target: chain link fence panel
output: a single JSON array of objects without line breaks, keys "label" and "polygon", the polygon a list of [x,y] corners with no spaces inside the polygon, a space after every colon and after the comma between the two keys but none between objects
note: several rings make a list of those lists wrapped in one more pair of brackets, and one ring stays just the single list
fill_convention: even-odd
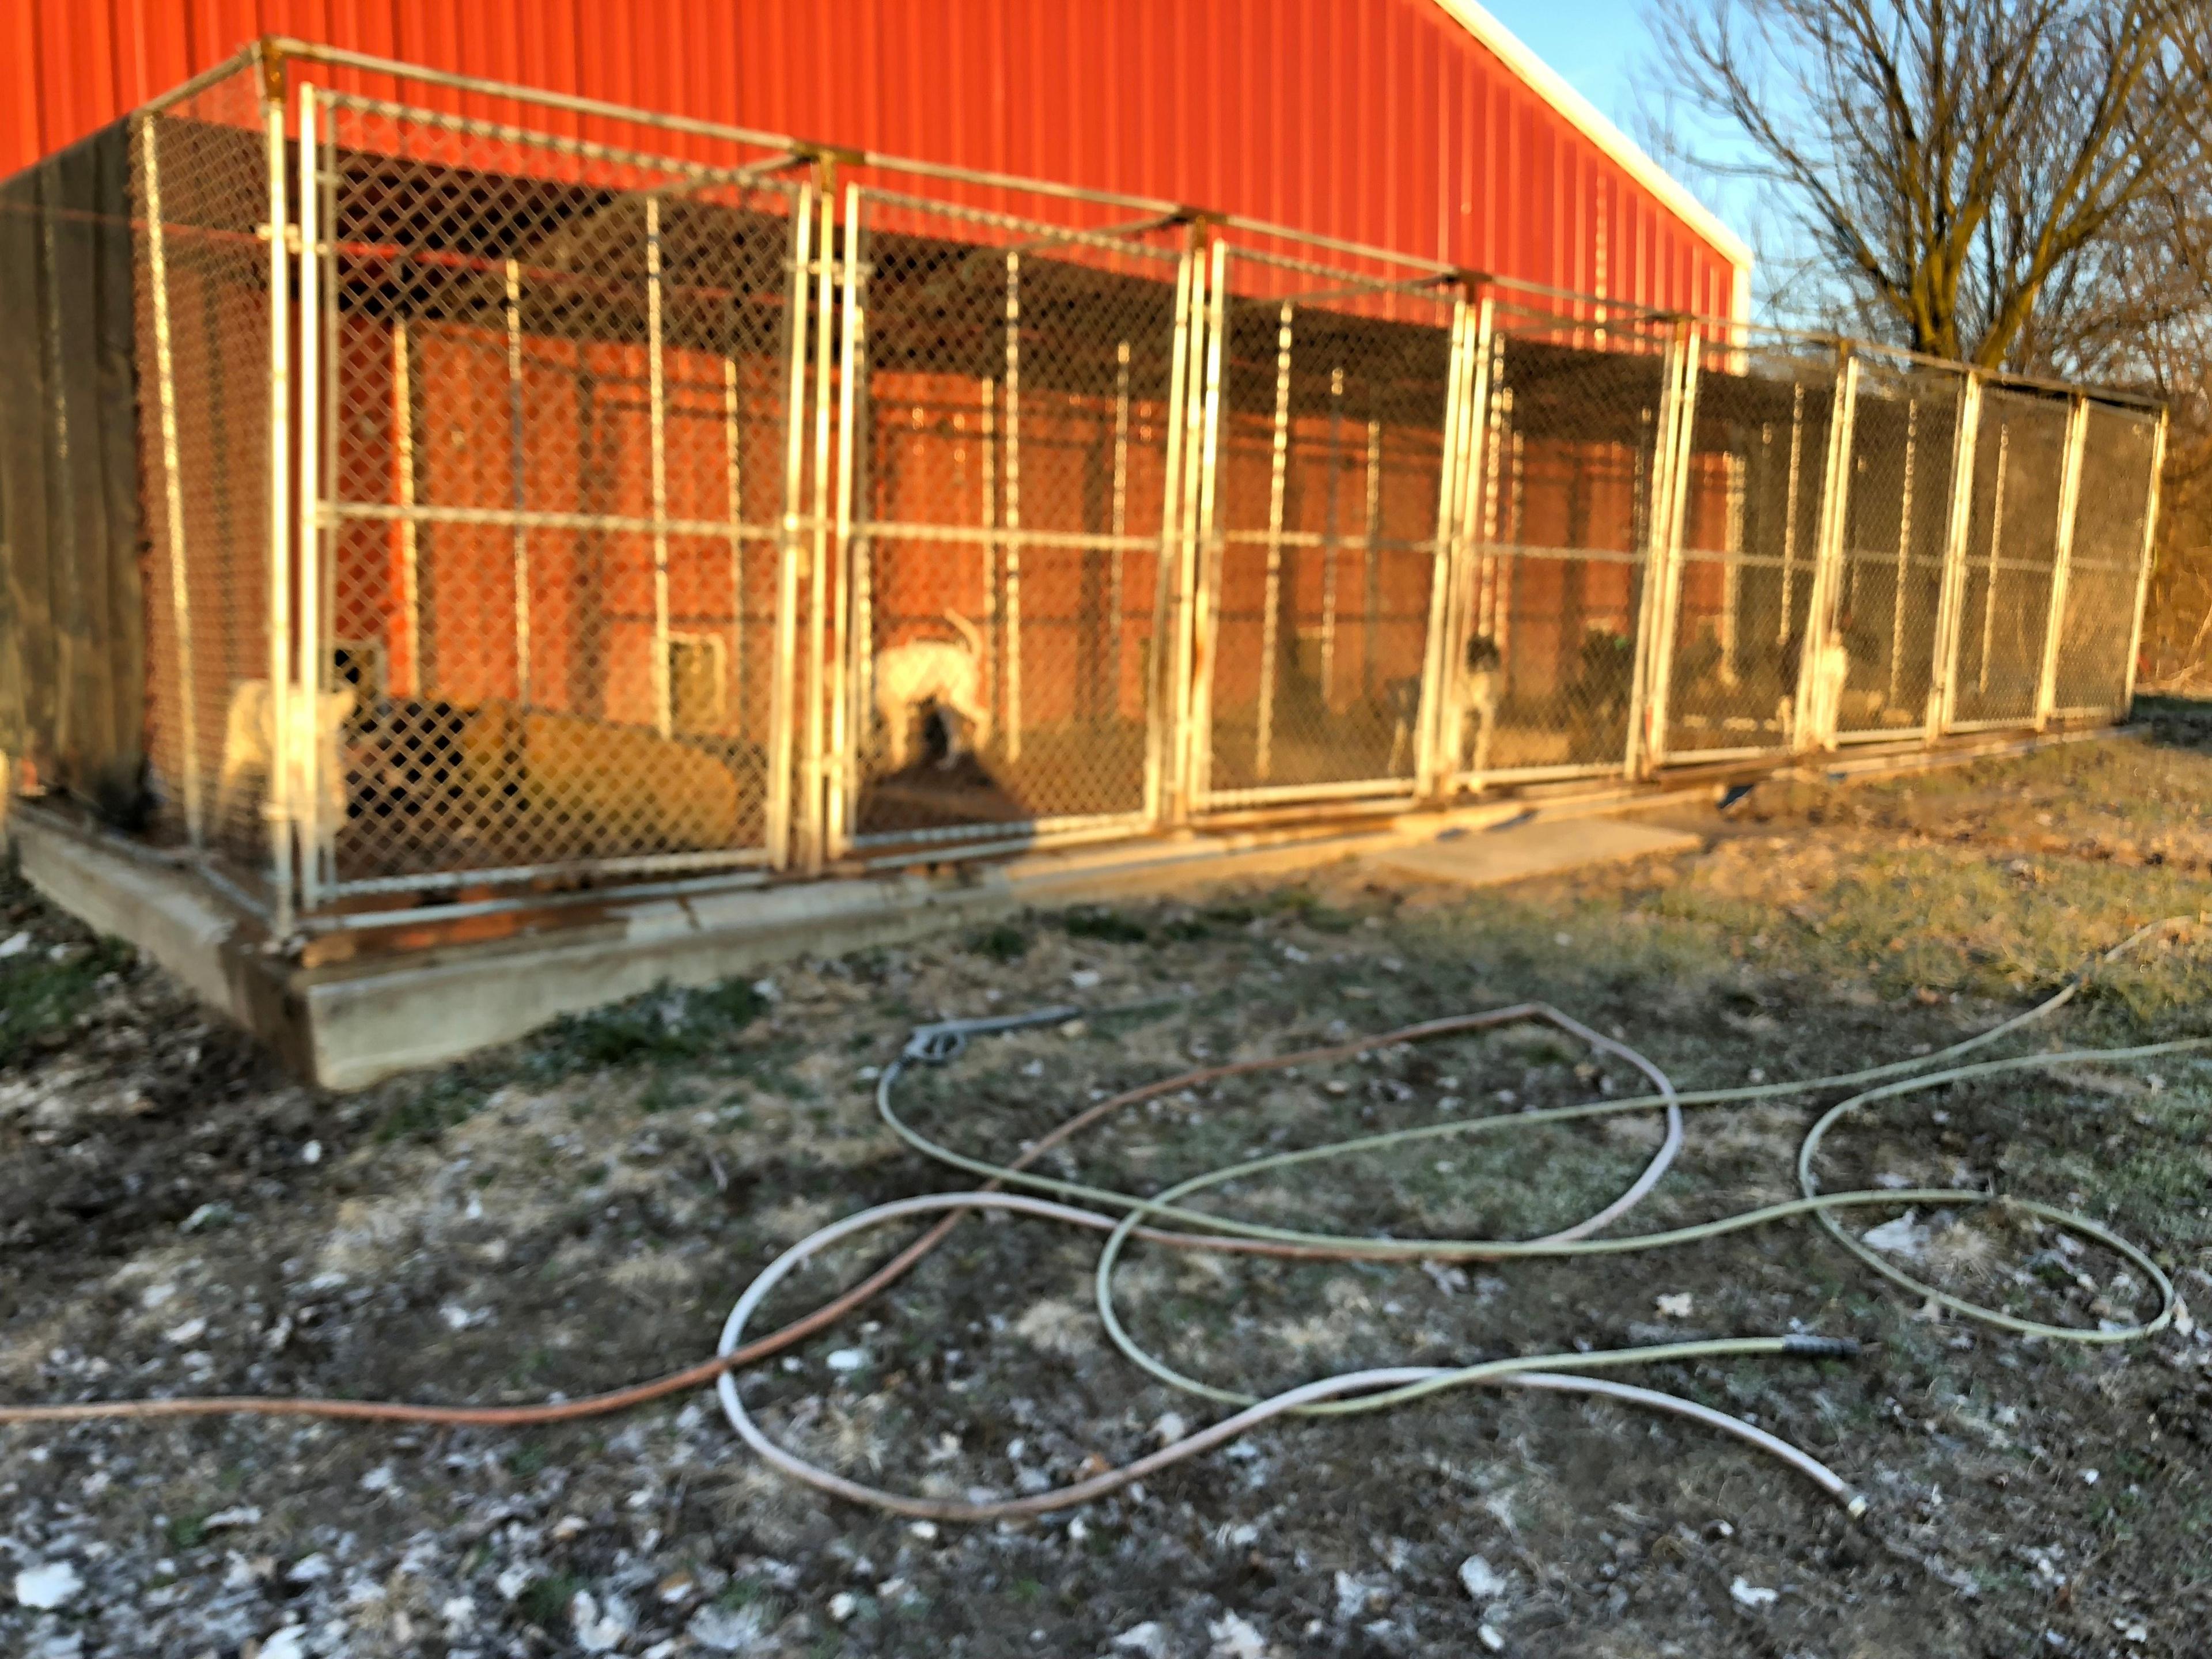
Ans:
[{"label": "chain link fence panel", "polygon": [[1380,280],[1309,258],[1231,244],[1216,307],[1215,474],[1200,609],[1205,628],[1194,799],[1203,811],[1343,795],[1410,793],[1421,756],[1425,666],[1437,588],[1449,422],[1457,397],[1455,321],[1462,302],[1427,285]]},{"label": "chain link fence panel", "polygon": [[139,369],[137,406],[147,544],[148,748],[162,817],[237,877],[264,890],[270,861],[269,805],[286,791],[276,767],[279,696],[271,697],[272,408],[272,228],[286,222],[281,173],[273,179],[258,65],[250,65],[139,118],[131,152]]},{"label": "chain link fence panel", "polygon": [[490,119],[331,94],[322,169],[324,227],[325,630],[317,659],[332,715],[317,760],[332,771],[317,848],[336,896],[495,871],[506,877],[611,866],[638,872],[766,860],[779,788],[770,755],[788,653],[781,586],[797,396],[793,335],[799,240],[811,196],[801,186],[714,165]]},{"label": "chain link fence panel", "polygon": [[1965,377],[1956,370],[1861,352],[1854,405],[1850,468],[1844,483],[1841,551],[1830,635],[1847,653],[1833,711],[1839,740],[1896,738],[1924,733],[1936,674],[1937,631],[1952,517],[1955,460],[1965,403]]},{"label": "chain link fence panel", "polygon": [[1036,837],[1145,821],[1158,784],[1147,765],[1154,749],[1174,365],[1182,252],[1170,230],[1083,231],[896,192],[862,189],[848,197],[846,234],[860,263],[847,323],[856,345],[839,450],[849,503],[841,573],[848,586],[843,707],[849,752],[842,802],[854,847]]},{"label": "chain link fence panel", "polygon": [[2142,568],[2147,551],[2147,522],[2156,466],[2158,425],[2156,415],[2092,404],[2086,409],[2081,471],[2057,656],[2053,696],[2057,713],[2072,718],[2117,714],[2127,702]]},{"label": "chain link fence panel", "polygon": [[1475,437],[1462,641],[1449,659],[1464,676],[1461,731],[1445,735],[1455,777],[1464,786],[1620,769],[1626,759],[1645,572],[1653,533],[1670,330],[1635,315],[1607,320],[1602,307],[1547,305],[1532,296],[1515,296],[1495,303],[1486,404]]},{"label": "chain link fence panel", "polygon": [[1956,657],[1953,730],[2032,722],[2036,718],[2058,538],[2058,517],[2070,416],[2064,398],[1992,386],[1984,392],[1978,427]]},{"label": "chain link fence panel", "polygon": [[1801,672],[1819,562],[1837,382],[1835,354],[1746,331],[1740,343],[1703,343],[1693,386],[1678,546],[1674,559],[1662,756],[1675,761],[1749,754],[1792,748]]}]

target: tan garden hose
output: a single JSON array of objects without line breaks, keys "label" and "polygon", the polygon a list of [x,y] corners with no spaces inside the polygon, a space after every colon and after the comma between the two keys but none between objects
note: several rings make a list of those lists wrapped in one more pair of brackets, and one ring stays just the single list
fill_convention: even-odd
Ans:
[{"label": "tan garden hose", "polygon": [[[974,1036],[1065,1022],[1085,1012],[1073,1006],[921,1027],[878,1083],[878,1111],[892,1133],[932,1159],[985,1180],[978,1188],[897,1200],[836,1220],[789,1247],[752,1282],[726,1319],[715,1358],[647,1382],[580,1399],[520,1407],[459,1407],[278,1396],[220,1396],[0,1407],[0,1424],[241,1413],[483,1426],[542,1425],[616,1412],[713,1381],[735,1431],[765,1462],[820,1490],[899,1514],[979,1522],[1035,1514],[1089,1501],[1231,1440],[1278,1416],[1369,1411],[1474,1384],[1589,1393],[1685,1416],[1742,1439],[1795,1468],[1857,1515],[1866,1501],[1817,1459],[1754,1425],[1691,1401],[1587,1373],[1633,1365],[1724,1356],[1845,1358],[1857,1352],[1850,1340],[1796,1333],[1507,1358],[1458,1367],[1373,1366],[1321,1378],[1264,1399],[1182,1374],[1134,1341],[1116,1312],[1113,1269],[1130,1242],[1293,1259],[1348,1261],[1489,1261],[1622,1254],[1667,1248],[1808,1215],[1883,1276],[1960,1316],[2016,1333],[2094,1344],[2141,1340],[2172,1322],[2177,1301],[2171,1281],[2145,1252],[2084,1216],[2029,1200],[1955,1187],[1820,1194],[1813,1167],[1823,1136],[1844,1116],[1865,1105],[1972,1079],[2090,1062],[2126,1062],[2212,1047],[2212,1037],[1967,1061],[1963,1058],[2053,1014],[2077,994],[2096,963],[2037,1006],[1943,1051],[1847,1073],[1718,1090],[1681,1091],[1647,1058],[1541,1003],[1443,1018],[1318,1049],[1206,1067],[1129,1090],[1085,1108],[1003,1164],[954,1152],[915,1129],[893,1108],[895,1085],[908,1065],[955,1060]],[[745,1411],[734,1373],[838,1322],[893,1284],[979,1207],[1105,1232],[1094,1284],[1100,1319],[1118,1348],[1153,1376],[1237,1410],[1129,1465],[1051,1492],[977,1502],[940,1500],[866,1487],[778,1447]],[[1542,1021],[1635,1066],[1656,1085],[1647,1096],[1424,1125],[1245,1160],[1182,1182],[1150,1198],[1031,1172],[1039,1158],[1137,1103],[1242,1075],[1337,1061],[1383,1048],[1525,1021]],[[1189,1207],[1183,1200],[1234,1181],[1424,1142],[1654,1109],[1665,1113],[1662,1146],[1631,1188],[1589,1218],[1533,1241],[1375,1238],[1273,1227]],[[1922,1203],[2005,1207],[2096,1242],[2141,1270],[2160,1299],[2155,1314],[2139,1323],[2090,1329],[2033,1322],[1968,1302],[1916,1280],[1848,1232],[1837,1218],[1844,1210]],[[1656,1186],[1684,1143],[1683,1110],[1839,1088],[1858,1088],[1816,1121],[1797,1158],[1801,1198],[1662,1232],[1596,1239]],[[744,1342],[744,1327],[775,1285],[825,1248],[875,1228],[933,1214],[934,1224],[859,1284],[775,1333]],[[2108,963],[2174,921],[2143,927],[2099,959]]]}]

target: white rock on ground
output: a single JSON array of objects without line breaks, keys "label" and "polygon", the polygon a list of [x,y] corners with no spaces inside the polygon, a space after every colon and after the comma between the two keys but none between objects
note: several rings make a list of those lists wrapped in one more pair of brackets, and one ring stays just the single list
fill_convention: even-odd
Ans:
[{"label": "white rock on ground", "polygon": [[259,1659],[306,1659],[306,1650],[302,1644],[306,1632],[304,1627],[295,1625],[288,1625],[273,1632],[261,1645]]},{"label": "white rock on ground", "polygon": [[1208,1635],[1213,1639],[1208,1659],[1266,1659],[1269,1650],[1264,1637],[1254,1625],[1233,1612],[1208,1624]]},{"label": "white rock on ground", "polygon": [[1503,1595],[1508,1589],[1508,1582],[1504,1577],[1495,1571],[1482,1555],[1477,1554],[1467,1558],[1461,1565],[1458,1574],[1460,1581],[1470,1597],[1477,1601],[1486,1602]]},{"label": "white rock on ground", "polygon": [[1772,1589],[1751,1585],[1744,1577],[1738,1576],[1731,1583],[1729,1592],[1733,1600],[1741,1606],[1754,1610],[1772,1605],[1778,1599],[1778,1592]]},{"label": "white rock on ground", "polygon": [[686,1635],[702,1648],[718,1652],[738,1652],[749,1650],[765,1639],[767,1633],[761,1611],[753,1607],[730,1609],[710,1604],[696,1610],[686,1627]]},{"label": "white rock on ground", "polygon": [[635,1620],[625,1602],[619,1596],[609,1595],[604,1608],[590,1591],[578,1591],[569,1604],[570,1622],[579,1649],[591,1654],[611,1652],[620,1647],[635,1629]]},{"label": "white rock on ground", "polygon": [[1167,1632],[1157,1621],[1146,1620],[1121,1633],[1113,1639],[1112,1646],[1117,1650],[1127,1650],[1141,1656],[1143,1659],[1165,1659],[1169,1650]]},{"label": "white rock on ground", "polygon": [[48,1563],[21,1569],[15,1576],[14,1587],[16,1601],[24,1607],[47,1611],[63,1607],[77,1595],[83,1587],[82,1578],[74,1567],[66,1563]]},{"label": "white rock on ground", "polygon": [[1873,1249],[1917,1261],[1924,1256],[1931,1235],[1929,1228],[1917,1224],[1916,1212],[1909,1208],[1904,1215],[1862,1234],[1862,1241]]}]

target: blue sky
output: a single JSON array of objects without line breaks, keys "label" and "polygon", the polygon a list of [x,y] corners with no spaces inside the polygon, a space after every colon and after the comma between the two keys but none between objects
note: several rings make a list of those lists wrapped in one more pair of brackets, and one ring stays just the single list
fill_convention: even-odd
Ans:
[{"label": "blue sky", "polygon": [[[1659,107],[1656,99],[1639,103],[1639,88],[1650,80],[1658,53],[1650,22],[1656,11],[1650,0],[1480,0],[1492,15],[1638,144],[1644,143],[1643,115]],[[1771,222],[1762,227],[1756,188],[1747,183],[1701,179],[1678,167],[1671,169],[1733,229],[1755,245],[1778,234]]]},{"label": "blue sky", "polygon": [[1655,52],[1641,0],[1485,0],[1486,9],[1625,131],[1635,133],[1634,76]]}]

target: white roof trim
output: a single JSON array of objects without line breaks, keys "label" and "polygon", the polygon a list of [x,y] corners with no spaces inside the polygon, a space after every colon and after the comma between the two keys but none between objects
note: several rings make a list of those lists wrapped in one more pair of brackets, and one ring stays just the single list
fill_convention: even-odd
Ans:
[{"label": "white roof trim", "polygon": [[1665,171],[1580,93],[1474,0],[1436,0],[1440,8],[1489,50],[1647,191],[1720,252],[1741,272],[1747,272],[1754,259],[1750,246],[1680,182]]}]

